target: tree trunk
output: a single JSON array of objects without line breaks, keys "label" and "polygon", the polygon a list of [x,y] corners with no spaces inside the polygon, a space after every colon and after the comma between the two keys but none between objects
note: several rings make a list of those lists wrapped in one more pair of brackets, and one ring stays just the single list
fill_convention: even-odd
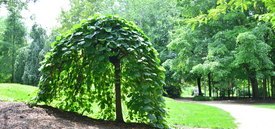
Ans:
[{"label": "tree trunk", "polygon": [[121,96],[121,68],[120,59],[116,58],[118,57],[116,56],[109,58],[110,62],[114,65],[115,69],[115,88],[116,104],[116,121],[119,122],[124,122],[123,117],[122,111]]},{"label": "tree trunk", "polygon": [[212,93],[211,80],[211,75],[212,74],[208,73],[208,79],[209,93],[209,97],[212,97]]},{"label": "tree trunk", "polygon": [[11,56],[12,59],[11,64],[12,68],[12,72],[11,81],[13,84],[15,81],[15,70],[14,66],[15,62],[15,46],[14,37],[12,34],[12,58]]},{"label": "tree trunk", "polygon": [[231,96],[230,97],[231,93],[231,92],[229,88],[227,89],[228,95],[229,100]]},{"label": "tree trunk", "polygon": [[197,78],[198,92],[199,92],[198,95],[201,96],[202,96],[201,85],[201,77],[199,77]]},{"label": "tree trunk", "polygon": [[271,82],[270,80],[271,85],[272,97],[273,98],[275,98],[275,77],[271,77]]},{"label": "tree trunk", "polygon": [[267,96],[267,89],[266,91],[267,87],[266,78],[264,78],[263,81],[263,98],[265,99]]},{"label": "tree trunk", "polygon": [[258,99],[259,97],[259,93],[258,82],[256,78],[256,72],[254,71],[250,73],[249,78],[251,82],[252,90],[252,95],[253,99]]},{"label": "tree trunk", "polygon": [[267,85],[267,97],[270,98],[270,86],[269,83],[270,85],[269,81],[270,81],[268,77],[267,79],[267,83],[266,81]]},{"label": "tree trunk", "polygon": [[248,97],[251,98],[250,85],[249,77],[247,81],[248,87]]}]

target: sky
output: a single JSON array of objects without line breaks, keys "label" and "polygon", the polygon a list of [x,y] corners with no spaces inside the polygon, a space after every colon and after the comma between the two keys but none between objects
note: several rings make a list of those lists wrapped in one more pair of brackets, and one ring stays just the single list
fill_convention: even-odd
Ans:
[{"label": "sky", "polygon": [[[43,27],[49,33],[52,28],[59,25],[57,19],[60,14],[62,9],[67,10],[70,8],[69,4],[69,0],[36,0],[38,1],[34,3],[32,2],[28,4],[28,10],[26,10],[22,11],[22,15],[24,18],[25,25],[26,25],[29,30],[32,25],[33,25],[34,21],[32,19],[31,21],[31,16],[35,16],[35,21]],[[7,12],[5,9],[1,8],[0,11],[0,16],[3,16],[7,14]]]}]

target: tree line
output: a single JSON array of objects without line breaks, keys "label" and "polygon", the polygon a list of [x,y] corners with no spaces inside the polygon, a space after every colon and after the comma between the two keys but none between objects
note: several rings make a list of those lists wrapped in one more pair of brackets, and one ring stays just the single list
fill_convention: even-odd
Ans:
[{"label": "tree line", "polygon": [[170,67],[187,80],[194,81],[198,84],[199,95],[202,95],[201,86],[202,79],[207,80],[209,97],[211,97],[213,92],[216,92],[216,95],[221,97],[237,95],[238,97],[251,96],[255,99],[262,97],[274,97],[275,92],[274,83],[274,43],[275,39],[274,34],[274,17],[266,17],[274,14],[274,7],[269,5],[274,5],[274,1],[265,0],[261,1],[222,0],[198,1],[180,0],[178,3],[183,13],[179,23],[172,32],[171,37],[171,41],[168,45],[168,48],[176,53],[176,57],[166,61]]},{"label": "tree line", "polygon": [[[170,97],[178,97],[182,87],[197,86],[200,95],[215,96],[224,98],[234,96],[260,98],[275,97],[275,69],[274,65],[275,59],[275,40],[274,31],[275,25],[274,14],[275,9],[273,0],[196,0],[98,0],[94,1],[88,0],[70,0],[71,9],[67,11],[62,11],[59,20],[62,26],[52,30],[51,35],[47,36],[42,27],[36,24],[32,28],[31,32],[27,33],[22,21],[22,17],[19,12],[24,8],[20,4],[26,5],[26,1],[15,0],[15,2],[1,2],[8,8],[9,14],[7,17],[0,19],[0,29],[5,31],[0,32],[0,47],[1,51],[0,56],[0,82],[16,82],[34,85],[37,85],[40,74],[38,70],[41,61],[48,50],[50,41],[60,34],[70,30],[75,24],[97,13],[118,15],[128,20],[133,21],[146,33],[157,50],[162,63],[166,70],[166,86],[164,87]],[[27,34],[31,40],[27,40]]]},{"label": "tree line", "polygon": [[1,32],[0,37],[0,68],[1,66],[0,73],[0,82],[4,82],[21,83],[32,85],[37,85],[39,80],[40,76],[38,69],[40,66],[39,62],[43,59],[45,50],[46,49],[45,45],[47,37],[46,32],[41,26],[35,23],[32,27],[30,32],[27,32],[27,29],[23,22],[23,19],[21,15],[21,11],[27,8],[27,1],[14,0],[12,1],[1,1],[1,3],[7,10],[9,14],[5,17],[0,19]]}]

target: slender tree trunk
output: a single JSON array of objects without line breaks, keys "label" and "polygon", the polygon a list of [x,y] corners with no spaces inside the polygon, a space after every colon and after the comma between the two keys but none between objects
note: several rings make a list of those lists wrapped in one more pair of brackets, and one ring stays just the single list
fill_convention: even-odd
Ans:
[{"label": "slender tree trunk", "polygon": [[211,87],[213,95],[214,97],[215,95],[214,96],[215,92],[215,88],[214,83],[215,85],[213,78],[212,78],[211,82],[212,80],[212,89]]},{"label": "slender tree trunk", "polygon": [[12,34],[12,58],[11,56],[12,60],[11,63],[12,68],[12,72],[11,81],[12,83],[15,82],[15,72],[14,68],[15,60],[15,46],[14,37]]},{"label": "slender tree trunk", "polygon": [[247,82],[247,88],[248,94],[248,98],[251,98],[250,86],[250,82],[248,77]]},{"label": "slender tree trunk", "polygon": [[266,91],[267,87],[267,82],[265,77],[263,80],[263,98],[265,99],[267,96],[267,89]]},{"label": "slender tree trunk", "polygon": [[199,77],[197,78],[197,82],[198,88],[199,96],[202,96],[201,85],[201,77]]},{"label": "slender tree trunk", "polygon": [[270,98],[270,84],[269,86],[270,82],[269,84],[269,78],[267,78],[267,83],[266,81],[267,85],[267,97]]},{"label": "slender tree trunk", "polygon": [[212,97],[212,93],[211,80],[211,75],[212,74],[208,73],[208,79],[209,93],[209,97]]},{"label": "slender tree trunk", "polygon": [[230,89],[227,90],[228,94],[228,98],[232,97],[229,95],[231,94]]},{"label": "slender tree trunk", "polygon": [[275,77],[271,77],[271,82],[270,80],[271,85],[272,97],[273,98],[275,98]]},{"label": "slender tree trunk", "polygon": [[247,97],[245,95],[245,86],[246,85],[242,86],[242,92],[241,90],[242,94],[241,97],[243,98]]},{"label": "slender tree trunk", "polygon": [[123,117],[122,111],[121,96],[121,65],[120,58],[119,60],[116,56],[114,57],[110,57],[110,63],[111,61],[115,68],[115,88],[116,104],[116,121],[119,122],[124,122]]}]

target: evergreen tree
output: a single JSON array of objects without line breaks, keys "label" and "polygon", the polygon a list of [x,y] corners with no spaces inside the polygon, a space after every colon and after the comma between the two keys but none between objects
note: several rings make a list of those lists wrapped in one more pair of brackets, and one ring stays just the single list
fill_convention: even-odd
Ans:
[{"label": "evergreen tree", "polygon": [[[0,63],[1,61],[1,73],[4,74],[7,80],[3,80],[6,81],[13,82],[15,81],[15,75],[14,77],[15,72],[15,68],[14,66],[17,53],[17,50],[25,45],[25,40],[26,30],[22,21],[22,17],[20,15],[21,7],[18,5],[14,3],[10,5],[9,4],[8,9],[9,13],[7,18],[5,22],[6,24],[6,28],[3,35],[3,41],[0,45],[0,49],[1,53],[0,56],[2,57]],[[5,78],[0,78],[0,80],[2,80]]]},{"label": "evergreen tree", "polygon": [[46,32],[43,28],[36,24],[34,24],[31,31],[30,36],[33,40],[28,49],[29,49],[27,57],[27,61],[24,68],[24,73],[22,77],[22,80],[24,84],[35,85],[37,85],[40,77],[40,73],[38,69],[39,69],[40,65],[39,63],[41,60],[39,55],[44,46],[46,39]]}]

